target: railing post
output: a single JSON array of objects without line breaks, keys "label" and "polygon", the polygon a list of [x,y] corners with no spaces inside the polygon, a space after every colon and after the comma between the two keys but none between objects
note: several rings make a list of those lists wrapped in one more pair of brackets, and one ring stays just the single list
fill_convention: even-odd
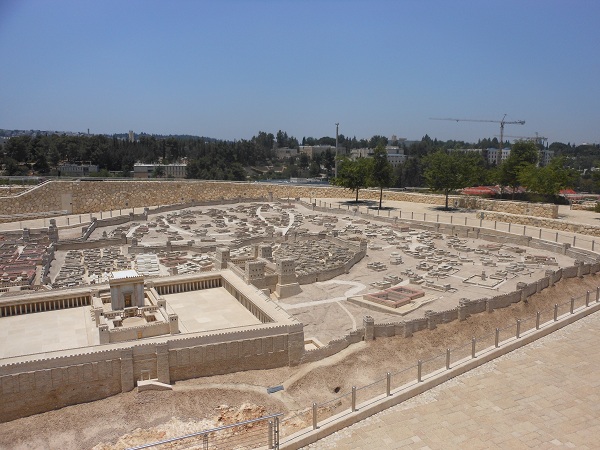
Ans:
[{"label": "railing post", "polygon": [[511,224],[509,221],[508,226],[509,224],[508,229],[509,234],[511,231]]},{"label": "railing post", "polygon": [[559,233],[557,231],[556,233],[556,237],[555,241],[558,242],[558,237]]},{"label": "railing post", "polygon": [[516,326],[516,338],[519,339],[520,337],[521,320],[519,319],[517,319]]},{"label": "railing post", "polygon": [[446,369],[449,370],[450,368],[450,348],[447,348],[446,355]]},{"label": "railing post", "polygon": [[352,412],[355,412],[356,410],[356,388],[354,385],[352,388],[352,404],[351,409],[352,407]]},{"label": "railing post", "polygon": [[536,314],[536,329],[539,329],[540,327],[540,318],[541,314],[539,310]]},{"label": "railing post", "polygon": [[574,308],[575,298],[573,297],[571,297],[570,304],[570,314],[573,314],[574,312]]},{"label": "railing post", "polygon": [[274,422],[274,448],[275,450],[279,450],[280,439],[280,436],[279,417],[275,417]]},{"label": "railing post", "polygon": [[526,226],[524,225],[523,235],[525,236],[526,234]]},{"label": "railing post", "polygon": [[542,230],[540,227],[539,234],[539,238],[541,241],[542,234]]},{"label": "railing post", "polygon": [[411,211],[411,220],[414,219],[414,211]]},{"label": "railing post", "polygon": [[600,287],[597,287],[596,292],[596,302],[599,302],[600,300]]},{"label": "railing post", "polygon": [[203,450],[209,450],[209,439],[208,434],[205,434],[203,437]]},{"label": "railing post", "polygon": [[591,250],[594,251],[595,243],[595,242],[593,239],[592,242]]},{"label": "railing post", "polygon": [[268,424],[268,449],[273,449],[273,431],[274,433],[273,426],[273,421],[269,421]]},{"label": "railing post", "polygon": [[453,217],[451,214],[450,219],[450,224],[453,224]]},{"label": "railing post", "polygon": [[498,328],[496,328],[495,333],[495,347],[497,348],[499,347],[499,343],[500,329]]},{"label": "railing post", "polygon": [[465,217],[465,227],[467,224],[467,217]]},{"label": "railing post", "polygon": [[475,358],[476,356],[476,339],[474,336],[472,339],[472,358]]},{"label": "railing post", "polygon": [[388,372],[386,374],[386,396],[391,396],[391,374],[392,373]]},{"label": "railing post", "polygon": [[589,307],[590,293],[589,289],[586,293],[586,298],[585,303],[586,307]]},{"label": "railing post", "polygon": [[558,319],[558,304],[555,304],[554,307],[554,321],[557,321]]},{"label": "railing post", "polygon": [[420,382],[422,381],[422,361],[420,360],[418,360],[417,369],[417,381]]},{"label": "railing post", "polygon": [[494,230],[498,229],[497,228],[497,221],[494,221]]},{"label": "railing post", "polygon": [[437,214],[436,222],[439,223],[439,214]]}]

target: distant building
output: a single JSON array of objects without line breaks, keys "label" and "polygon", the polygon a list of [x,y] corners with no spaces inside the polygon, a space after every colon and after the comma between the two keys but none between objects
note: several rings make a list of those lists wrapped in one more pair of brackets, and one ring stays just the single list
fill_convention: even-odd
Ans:
[{"label": "distant building", "polygon": [[[406,161],[407,157],[404,153],[404,149],[400,147],[391,145],[385,147],[386,152],[388,161],[394,168]],[[362,148],[358,149],[351,149],[350,154],[350,158],[354,160],[361,158],[369,158],[373,157],[374,149],[366,148]]]},{"label": "distant building", "polygon": [[313,146],[299,146],[299,153],[303,153],[312,158],[325,152],[329,149],[335,155],[335,146],[325,145],[317,145]]},{"label": "distant building", "polygon": [[554,157],[554,151],[545,149],[540,151],[539,158],[539,165],[541,166],[545,166],[549,164],[550,162]]},{"label": "distant building", "polygon": [[298,150],[299,149],[284,147],[280,148],[276,148],[275,150],[277,159],[282,159],[289,158],[293,156],[298,156],[299,153]]},{"label": "distant building", "polygon": [[133,178],[151,178],[154,172],[157,167],[162,167],[164,170],[164,178],[170,177],[177,178],[186,178],[186,169],[187,165],[186,163],[166,164],[150,164],[134,163]]},{"label": "distant building", "polygon": [[134,132],[135,131],[130,130],[128,134],[128,138],[129,142],[134,142],[135,137]]},{"label": "distant building", "polygon": [[88,176],[95,173],[98,173],[99,169],[97,165],[86,164],[62,163],[57,166],[60,176],[79,177],[83,177]]},{"label": "distant building", "polygon": [[[492,148],[487,148],[487,160],[490,165],[497,165],[503,163],[510,156],[511,150],[510,148],[503,148],[501,152],[501,157],[499,162],[498,159],[498,149]],[[554,151],[544,149],[539,151],[538,160],[538,166],[545,166],[549,164],[551,160],[554,156]]]}]

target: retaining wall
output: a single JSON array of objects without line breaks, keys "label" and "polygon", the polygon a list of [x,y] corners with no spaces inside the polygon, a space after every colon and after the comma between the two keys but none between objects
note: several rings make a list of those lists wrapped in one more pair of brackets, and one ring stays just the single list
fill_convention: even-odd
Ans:
[{"label": "retaining wall", "polygon": [[[14,196],[0,198],[0,210],[6,215],[55,211],[65,210],[72,214],[80,214],[119,209],[146,207],[150,205],[168,205],[212,201],[219,205],[224,201],[233,201],[244,198],[277,198],[354,198],[354,193],[346,189],[329,186],[297,186],[290,184],[277,184],[213,181],[157,181],[153,180],[109,181],[86,180],[84,181],[51,181]],[[473,197],[452,196],[449,203],[465,208],[487,210],[544,217],[557,217],[556,205],[487,200]],[[440,205],[445,205],[445,196],[392,191],[384,191],[384,200],[391,200]],[[360,190],[360,199],[379,200],[379,190]]]}]

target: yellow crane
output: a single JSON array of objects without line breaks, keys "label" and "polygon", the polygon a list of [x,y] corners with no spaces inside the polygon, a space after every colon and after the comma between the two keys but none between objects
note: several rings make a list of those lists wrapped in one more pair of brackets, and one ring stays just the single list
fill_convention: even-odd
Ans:
[{"label": "yellow crane", "polygon": [[500,123],[500,135],[499,148],[497,157],[497,161],[501,161],[501,155],[503,143],[504,131],[504,127],[506,124],[525,125],[525,120],[509,121],[504,120],[508,114],[504,114],[503,119],[501,120],[496,120],[474,119],[466,119],[444,118],[429,118],[432,120],[442,120],[453,121],[460,122],[458,121],[477,122],[487,122]]}]

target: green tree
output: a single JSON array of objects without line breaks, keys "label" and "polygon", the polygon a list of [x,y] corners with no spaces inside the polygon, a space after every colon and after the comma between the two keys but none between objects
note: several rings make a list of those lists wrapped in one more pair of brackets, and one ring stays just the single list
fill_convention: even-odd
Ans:
[{"label": "green tree", "polygon": [[299,156],[298,161],[297,163],[300,169],[306,169],[308,168],[310,163],[310,159],[308,155],[305,153],[301,153]]},{"label": "green tree", "polygon": [[309,168],[309,173],[311,177],[317,177],[320,175],[321,169],[321,168],[318,162],[314,160],[312,161],[311,162]]},{"label": "green tree", "polygon": [[155,167],[152,173],[152,177],[155,178],[162,178],[164,177],[166,172],[164,167],[159,165]]},{"label": "green tree", "polygon": [[383,189],[392,186],[394,179],[394,171],[393,167],[387,158],[387,153],[383,144],[379,144],[374,151],[370,177],[370,186],[378,187],[380,191],[379,200],[379,210],[382,206]]},{"label": "green tree", "polygon": [[348,189],[356,193],[355,201],[358,202],[359,190],[368,186],[369,176],[371,172],[372,159],[368,158],[360,158],[354,161],[345,157],[340,159],[338,166],[338,176],[332,179],[332,184]]},{"label": "green tree", "polygon": [[496,178],[501,186],[511,186],[513,199],[517,189],[520,185],[520,175],[522,171],[536,164],[538,159],[538,150],[535,144],[530,141],[517,141],[512,147],[509,157],[500,165],[496,173]]},{"label": "green tree", "polygon": [[473,169],[469,164],[473,157],[468,154],[460,152],[454,152],[448,153],[442,150],[440,150],[424,158],[425,169],[424,173],[424,177],[428,186],[433,190],[443,192],[445,196],[445,209],[448,210],[448,199],[450,191],[465,187],[471,184],[475,174]]},{"label": "green tree", "polygon": [[555,158],[545,167],[537,167],[532,164],[526,165],[519,174],[519,180],[521,184],[527,186],[527,190],[540,194],[550,196],[555,196],[563,189],[573,186],[576,180],[578,175],[573,169],[566,167],[566,158],[564,156]]}]

